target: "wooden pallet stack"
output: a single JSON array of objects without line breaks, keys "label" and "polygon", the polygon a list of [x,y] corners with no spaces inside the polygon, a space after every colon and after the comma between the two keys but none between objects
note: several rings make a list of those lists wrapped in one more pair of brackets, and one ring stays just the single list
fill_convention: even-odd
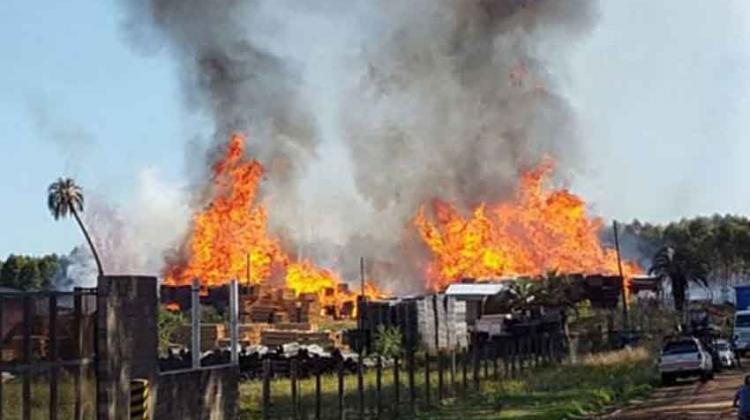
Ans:
[{"label": "wooden pallet stack", "polygon": [[328,348],[333,347],[334,341],[328,332],[305,331],[299,330],[289,330],[268,329],[261,331],[261,344],[268,347],[276,347],[295,342],[301,345],[309,345],[316,344],[324,348]]}]

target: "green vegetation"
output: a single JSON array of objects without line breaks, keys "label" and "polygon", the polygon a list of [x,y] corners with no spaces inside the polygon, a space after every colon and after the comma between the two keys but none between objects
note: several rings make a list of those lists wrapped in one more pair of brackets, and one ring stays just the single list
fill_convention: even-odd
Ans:
[{"label": "green vegetation", "polygon": [[[50,406],[50,390],[49,377],[44,374],[32,375],[31,382],[31,395],[30,404],[32,420],[49,420]],[[60,369],[58,379],[58,402],[57,415],[59,420],[75,420],[75,383],[72,371]],[[20,375],[3,383],[2,402],[4,419],[22,419],[22,382]],[[93,367],[84,368],[81,383],[81,408],[82,418],[86,420],[96,418],[96,383],[93,379]]]},{"label": "green vegetation", "polygon": [[160,305],[158,315],[158,324],[159,352],[165,355],[170,345],[170,344],[174,342],[174,335],[180,326],[189,324],[189,322],[181,312],[177,311],[171,311],[166,309]]},{"label": "green vegetation", "polygon": [[[685,294],[689,281],[707,285],[733,279],[747,277],[750,273],[750,219],[741,216],[727,215],[715,215],[711,217],[697,217],[661,225],[654,225],[636,220],[625,226],[622,232],[622,241],[626,254],[645,256],[651,257],[639,262],[654,275],[670,277],[674,286],[672,290],[675,306],[680,311],[684,309]],[[612,242],[612,231],[608,230],[605,234],[605,241]]]},{"label": "green vegetation", "polygon": [[379,325],[377,331],[377,337],[375,343],[375,350],[380,355],[387,358],[392,358],[397,356],[402,353],[402,347],[403,337],[399,327],[387,327],[383,325]]},{"label": "green vegetation", "polygon": [[[691,274],[704,278],[709,282],[739,276],[747,276],[750,272],[750,219],[745,217],[729,215],[724,216],[716,215],[711,217],[698,217],[690,219],[684,219],[664,225],[653,225],[636,220],[623,228],[622,237],[625,248],[633,248],[640,255],[653,256],[666,247],[671,247],[675,252],[690,263]],[[643,265],[649,267],[650,260]]]},{"label": "green vegetation", "polygon": [[6,287],[26,291],[45,290],[49,289],[53,286],[58,275],[64,272],[69,262],[63,257],[52,254],[41,257],[36,257],[17,255],[9,255],[5,261],[0,261],[0,287]]},{"label": "green vegetation", "polygon": [[643,349],[610,352],[588,357],[579,363],[540,368],[530,371],[519,378],[502,380],[494,383],[489,382],[482,387],[482,391],[465,400],[448,400],[438,409],[421,414],[416,418],[427,419],[505,419],[550,420],[588,417],[624,404],[631,400],[647,395],[652,389],[657,380],[650,353]]},{"label": "green vegetation", "polygon": [[[383,372],[382,408],[389,418],[452,419],[560,419],[596,413],[645,395],[650,391],[657,380],[650,353],[645,348],[609,352],[583,358],[579,363],[540,367],[525,372],[517,377],[498,380],[483,377],[481,392],[475,392],[472,387],[473,381],[471,368],[468,373],[469,390],[462,390],[460,368],[456,377],[456,392],[451,391],[450,376],[446,371],[445,378],[447,398],[437,404],[437,375],[433,363],[431,407],[426,408],[424,397],[424,369],[420,368],[415,377],[418,412],[415,416],[409,412],[409,395],[406,371],[401,371],[399,417],[394,414],[394,390],[392,369]],[[271,382],[272,418],[289,416],[291,412],[291,382],[287,379],[278,379]],[[261,382],[254,381],[241,384],[241,419],[260,418]],[[322,378],[323,400],[323,418],[337,418],[337,378],[331,374]],[[314,379],[310,378],[300,381],[301,411],[312,415],[314,408]],[[375,372],[371,370],[364,374],[366,411],[372,414],[376,405]],[[345,406],[353,415],[357,411],[356,375],[347,375],[345,383]]]},{"label": "green vegetation", "polygon": [[623,404],[632,399],[645,395],[650,391],[657,380],[652,358],[648,351],[643,348],[604,353],[588,357],[578,364],[568,364],[537,370],[518,380],[507,380],[490,387],[488,394],[494,404],[502,407],[500,418],[554,419],[596,413],[606,408]]},{"label": "green vegetation", "polygon": [[56,182],[52,183],[48,188],[47,206],[54,219],[58,220],[72,214],[82,232],[93,254],[97,266],[99,277],[104,274],[101,262],[97,251],[90,236],[79,215],[83,210],[84,199],[82,189],[70,178],[59,178]]}]

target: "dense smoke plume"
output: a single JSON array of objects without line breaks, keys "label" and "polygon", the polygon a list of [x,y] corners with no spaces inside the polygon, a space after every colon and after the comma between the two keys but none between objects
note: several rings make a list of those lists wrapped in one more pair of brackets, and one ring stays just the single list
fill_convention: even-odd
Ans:
[{"label": "dense smoke plume", "polygon": [[[452,201],[462,208],[505,198],[522,170],[537,163],[544,156],[551,155],[564,170],[577,159],[576,125],[572,109],[558,89],[560,56],[572,41],[590,28],[597,14],[596,3],[588,0],[379,0],[304,2],[285,0],[141,0],[128,2],[127,32],[143,50],[166,44],[180,63],[185,97],[190,107],[209,114],[215,126],[208,164],[232,130],[246,133],[251,143],[251,153],[268,167],[269,214],[275,226],[285,226],[285,234],[302,242],[297,209],[305,199],[308,211],[328,207],[316,203],[316,196],[331,185],[303,185],[308,167],[319,159],[322,145],[343,147],[351,165],[336,165],[352,172],[337,174],[343,181],[353,177],[351,196],[342,198],[342,226],[333,241],[343,254],[336,260],[346,279],[354,275],[360,253],[377,261],[373,265],[401,286],[400,276],[412,276],[419,266],[404,262],[419,254],[406,228],[419,205],[436,198]],[[351,212],[351,202],[356,202],[361,212]]]}]

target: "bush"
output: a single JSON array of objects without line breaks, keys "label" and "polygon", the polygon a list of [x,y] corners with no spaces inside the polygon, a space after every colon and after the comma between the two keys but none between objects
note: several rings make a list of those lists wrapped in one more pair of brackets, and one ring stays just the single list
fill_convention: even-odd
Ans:
[{"label": "bush", "polygon": [[402,335],[400,329],[397,327],[387,327],[380,325],[377,330],[377,336],[375,344],[376,352],[383,357],[388,358],[393,358],[399,355],[402,351]]},{"label": "bush", "polygon": [[158,317],[159,352],[163,354],[168,350],[169,346],[173,341],[173,335],[179,326],[187,324],[186,320],[182,313],[178,311],[171,311],[166,309],[162,306],[159,310]]}]

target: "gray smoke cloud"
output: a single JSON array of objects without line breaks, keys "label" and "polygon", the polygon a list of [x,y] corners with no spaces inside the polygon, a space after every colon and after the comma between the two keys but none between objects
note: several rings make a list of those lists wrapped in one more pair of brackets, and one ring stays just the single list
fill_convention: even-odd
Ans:
[{"label": "gray smoke cloud", "polygon": [[407,2],[384,1],[379,11],[387,24],[379,35],[368,39],[362,58],[367,64],[367,71],[347,99],[346,135],[353,159],[358,190],[378,208],[402,207],[411,212],[420,203],[438,196],[469,208],[481,201],[496,200],[515,184],[519,171],[537,163],[546,154],[566,165],[575,160],[578,144],[573,113],[565,98],[556,93],[554,74],[545,65],[544,49],[553,41],[559,43],[589,27],[596,13],[590,1],[450,1],[416,0]]},{"label": "gray smoke cloud", "polygon": [[[271,182],[285,184],[295,181],[300,175],[304,164],[314,152],[318,140],[314,126],[314,116],[302,97],[299,71],[293,64],[264,47],[261,40],[251,34],[250,30],[272,30],[273,22],[264,21],[258,1],[214,0],[136,0],[126,2],[133,16],[126,23],[127,33],[138,47],[147,50],[166,44],[179,60],[182,70],[180,74],[186,104],[192,109],[209,114],[215,125],[214,144],[223,145],[234,131],[247,134],[255,157],[259,158],[271,172]],[[210,147],[209,160],[218,152],[219,147]]]},{"label": "gray smoke cloud", "polygon": [[304,184],[307,168],[317,160],[321,144],[338,144],[350,162],[338,177],[351,184],[339,215],[333,249],[345,254],[335,260],[348,279],[356,275],[359,253],[371,257],[373,270],[390,273],[392,287],[399,288],[421,268],[408,260],[424,258],[424,252],[406,227],[419,205],[437,197],[467,209],[481,201],[495,201],[506,197],[522,170],[536,164],[544,156],[552,156],[563,169],[578,160],[577,128],[573,110],[559,88],[561,55],[596,22],[598,7],[594,0],[377,0],[306,2],[283,0],[215,0],[128,0],[127,32],[140,49],[153,50],[166,45],[180,63],[184,96],[190,108],[210,114],[215,124],[214,147],[209,148],[209,162],[231,131],[248,133],[252,151],[270,170],[266,191],[273,201],[270,213],[274,226],[283,226],[284,237],[305,236],[298,218],[302,200],[307,214],[330,214],[330,197],[320,198],[331,185]]}]

